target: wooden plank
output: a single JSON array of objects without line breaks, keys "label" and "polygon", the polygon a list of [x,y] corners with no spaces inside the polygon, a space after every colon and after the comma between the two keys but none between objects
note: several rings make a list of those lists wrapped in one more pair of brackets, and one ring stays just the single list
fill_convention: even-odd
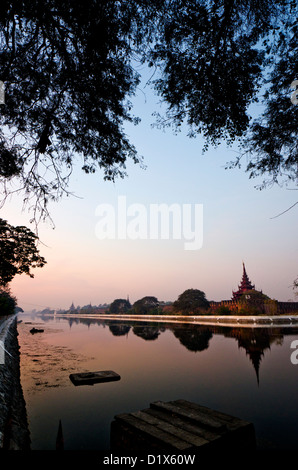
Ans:
[{"label": "wooden plank", "polygon": [[[168,453],[177,451],[177,449],[167,445],[162,441],[145,433],[141,432],[133,427],[125,424],[124,421],[113,420],[111,423],[110,446],[111,451],[119,455],[127,455],[128,451],[133,454],[148,454],[148,452],[156,454]],[[188,448],[184,451],[179,450],[179,454],[189,453]]]},{"label": "wooden plank", "polygon": [[[144,422],[144,421],[135,417],[130,414],[122,414],[120,415],[116,415],[115,418],[116,422],[120,423],[124,422],[124,425],[128,425],[136,430],[141,433],[145,434],[150,438],[156,439],[162,442],[168,449],[179,450],[183,451],[186,450],[190,450],[194,447],[187,442],[159,429],[154,426]],[[148,444],[149,449],[151,444]]]},{"label": "wooden plank", "polygon": [[206,445],[210,442],[205,439],[188,431],[184,430],[179,427],[177,422],[173,425],[165,421],[146,413],[146,410],[140,411],[130,414],[155,427],[175,436],[182,440],[183,440],[194,446],[199,447],[203,445]]},{"label": "wooden plank", "polygon": [[172,402],[165,403],[165,402],[158,401],[150,404],[150,407],[168,411],[169,412],[179,416],[195,422],[202,426],[207,428],[207,429],[221,433],[226,431],[226,425],[215,419],[213,417],[201,412],[200,410],[187,409]]},{"label": "wooden plank", "polygon": [[204,407],[195,403],[189,402],[185,400],[176,400],[175,403],[178,402],[186,408],[188,408],[205,412],[212,416],[218,417],[221,421],[226,423],[227,429],[227,433],[223,434],[221,441],[223,446],[230,447],[234,445],[240,448],[245,449],[252,449],[256,447],[256,441],[254,425],[249,422],[227,414]]},{"label": "wooden plank", "polygon": [[69,378],[73,383],[75,385],[92,385],[95,383],[107,382],[111,381],[120,380],[120,375],[116,373],[113,371],[107,370],[109,371],[102,371],[88,372],[82,373],[70,374]]},{"label": "wooden plank", "polygon": [[245,426],[251,423],[246,421],[230,415],[200,405],[181,399],[170,402],[187,409],[191,408],[190,409],[202,412],[217,419],[221,422],[226,425],[228,429],[232,429],[236,427]]},{"label": "wooden plank", "polygon": [[200,426],[198,424],[194,424],[190,422],[168,413],[154,408],[150,408],[145,410],[147,414],[149,414],[167,422],[173,425],[177,425],[181,429],[191,433],[200,437],[209,442],[212,442],[220,439],[222,434],[218,434]]},{"label": "wooden plank", "polygon": [[255,432],[253,424],[229,415],[183,400],[177,400],[170,402],[164,402],[158,401],[150,404],[150,408],[126,414],[117,415],[111,425],[111,444],[114,450],[122,452],[128,450],[139,452],[151,452],[178,451],[182,453],[191,452],[201,455],[215,451],[232,451],[236,449],[245,452],[256,448]]}]

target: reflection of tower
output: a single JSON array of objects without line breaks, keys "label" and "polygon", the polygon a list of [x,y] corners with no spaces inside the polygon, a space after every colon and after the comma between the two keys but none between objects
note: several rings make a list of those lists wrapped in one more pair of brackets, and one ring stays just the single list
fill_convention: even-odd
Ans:
[{"label": "reflection of tower", "polygon": [[235,300],[237,300],[244,292],[255,289],[255,288],[254,284],[253,286],[247,275],[244,262],[243,263],[243,270],[242,279],[240,285],[238,285],[238,291],[233,291],[233,295],[232,299]]},{"label": "reflection of tower", "polygon": [[259,376],[260,366],[262,359],[264,355],[264,351],[270,349],[271,344],[278,341],[282,335],[279,336],[276,332],[273,336],[268,329],[258,328],[232,328],[226,336],[235,338],[238,342],[238,346],[244,349],[249,358],[253,365],[256,374],[258,386],[259,384]]},{"label": "reflection of tower", "polygon": [[[246,355],[247,353],[254,367],[256,374],[258,386],[259,386],[259,373],[260,365],[263,355],[264,357],[264,353],[257,345],[254,349],[254,346],[252,345],[248,348],[250,349],[246,349]],[[256,344],[256,340],[254,340],[255,346]]]}]

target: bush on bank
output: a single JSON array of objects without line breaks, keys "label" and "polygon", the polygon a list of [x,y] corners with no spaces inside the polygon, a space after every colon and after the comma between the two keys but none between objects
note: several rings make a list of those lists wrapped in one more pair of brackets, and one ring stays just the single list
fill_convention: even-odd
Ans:
[{"label": "bush on bank", "polygon": [[15,313],[16,304],[17,304],[16,298],[11,295],[9,288],[5,287],[0,287],[0,316],[10,315],[14,313]]}]

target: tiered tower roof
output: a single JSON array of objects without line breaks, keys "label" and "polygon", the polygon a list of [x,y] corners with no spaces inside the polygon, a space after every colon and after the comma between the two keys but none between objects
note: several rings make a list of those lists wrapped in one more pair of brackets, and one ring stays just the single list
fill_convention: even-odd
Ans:
[{"label": "tiered tower roof", "polygon": [[238,291],[233,291],[233,300],[237,300],[244,292],[255,289],[255,286],[252,284],[247,275],[244,262],[243,263],[243,272],[242,279],[240,285],[238,285]]}]

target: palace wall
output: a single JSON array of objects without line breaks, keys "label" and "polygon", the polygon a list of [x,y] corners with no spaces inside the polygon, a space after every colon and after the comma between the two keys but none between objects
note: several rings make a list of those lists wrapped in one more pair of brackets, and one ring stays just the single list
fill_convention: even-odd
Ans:
[{"label": "palace wall", "polygon": [[[257,305],[264,311],[264,314],[272,315],[276,314],[277,315],[298,312],[298,302],[284,302],[274,301],[271,303],[265,303]],[[220,307],[227,307],[233,312],[238,312],[239,308],[239,304],[237,301],[230,299],[232,300],[225,300],[217,302],[210,302],[211,309],[216,310]]]}]

